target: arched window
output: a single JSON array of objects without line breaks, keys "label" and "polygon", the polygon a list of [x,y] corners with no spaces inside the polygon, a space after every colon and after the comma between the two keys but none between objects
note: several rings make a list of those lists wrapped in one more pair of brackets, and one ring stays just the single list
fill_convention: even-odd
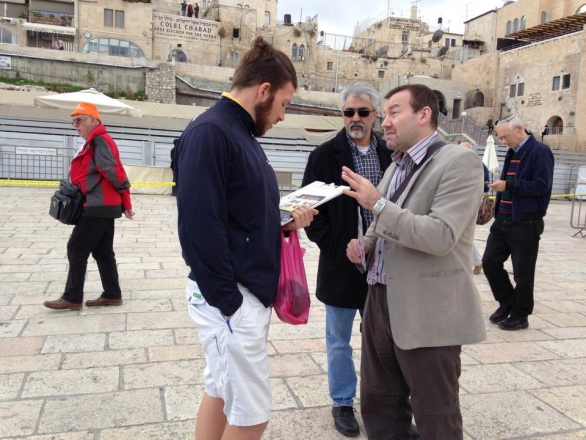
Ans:
[{"label": "arched window", "polygon": [[270,23],[270,12],[266,11],[265,10],[264,19],[264,23],[265,25],[269,25]]},{"label": "arched window", "polygon": [[292,46],[292,53],[291,58],[295,60],[298,56],[298,48],[296,43],[295,42]]},{"label": "arched window", "polygon": [[476,107],[484,107],[484,94],[481,92],[476,92],[474,96],[473,102],[473,106]]},{"label": "arched window", "polygon": [[520,29],[521,31],[526,29],[526,16],[522,16],[520,20]]},{"label": "arched window", "polygon": [[302,43],[299,47],[298,54],[298,58],[300,59],[304,59],[306,55],[305,51],[305,47]]},{"label": "arched window", "polygon": [[576,14],[580,14],[586,12],[586,4],[583,5],[579,8],[578,9],[576,12]]},{"label": "arched window", "polygon": [[135,58],[145,58],[144,54],[140,47],[133,43],[128,41],[111,38],[98,38],[88,41],[83,47],[82,52],[87,53],[94,53]]},{"label": "arched window", "polygon": [[546,11],[542,11],[541,16],[540,24],[543,24],[547,22],[547,13]]},{"label": "arched window", "polygon": [[171,56],[175,58],[176,62],[187,62],[187,57],[185,53],[182,50],[176,49],[171,51]]},{"label": "arched window", "polygon": [[563,131],[564,125],[563,120],[559,117],[554,117],[552,121],[550,127],[551,125],[550,133],[548,134],[555,135],[563,135]]},{"label": "arched window", "polygon": [[518,19],[514,19],[513,24],[513,32],[517,32],[519,27],[519,21]]},{"label": "arched window", "polygon": [[511,21],[508,21],[506,24],[505,36],[509,35],[511,33],[511,29],[512,25]]}]

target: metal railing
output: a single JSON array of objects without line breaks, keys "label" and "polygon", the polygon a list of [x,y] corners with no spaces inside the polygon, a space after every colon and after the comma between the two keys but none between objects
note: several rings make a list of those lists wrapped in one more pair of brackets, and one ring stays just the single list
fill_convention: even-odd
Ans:
[{"label": "metal railing", "polygon": [[466,135],[476,143],[479,144],[485,144],[488,135],[484,127],[478,125],[471,119],[466,116],[456,119],[449,119],[440,113],[438,122],[440,128],[450,136],[457,135]]}]

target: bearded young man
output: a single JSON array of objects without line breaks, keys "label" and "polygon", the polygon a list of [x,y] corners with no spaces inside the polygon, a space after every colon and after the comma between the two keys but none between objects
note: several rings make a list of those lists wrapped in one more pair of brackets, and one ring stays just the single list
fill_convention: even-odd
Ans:
[{"label": "bearded young man", "polygon": [[[288,57],[258,37],[235,71],[230,93],[225,93],[215,105],[191,121],[181,136],[177,152],[177,176],[178,230],[184,258],[190,270],[186,294],[190,315],[198,327],[198,335],[206,357],[204,376],[205,393],[199,409],[196,425],[196,439],[205,440],[234,439],[260,439],[270,419],[271,399],[266,345],[272,305],[275,298],[280,270],[280,235],[279,190],[275,174],[256,138],[285,118],[285,110],[297,87],[296,71]],[[292,213],[294,221],[284,227],[289,230],[308,226],[317,211],[304,205]]]}]

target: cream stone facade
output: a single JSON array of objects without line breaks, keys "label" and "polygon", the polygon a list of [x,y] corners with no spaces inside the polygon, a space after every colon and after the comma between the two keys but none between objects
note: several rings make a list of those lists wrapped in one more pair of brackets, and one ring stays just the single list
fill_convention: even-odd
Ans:
[{"label": "cream stone facade", "polygon": [[[388,17],[363,26],[354,36],[332,36],[320,31],[318,23],[310,18],[297,22],[288,14],[279,17],[278,2],[274,0],[207,0],[200,2],[199,18],[181,17],[180,0],[11,0],[0,4],[0,55],[13,57],[12,67],[3,69],[2,74],[15,75],[17,65],[20,74],[42,79],[44,64],[34,65],[34,57],[88,64],[88,75],[78,66],[72,70],[71,81],[85,85],[84,76],[94,76],[91,66],[141,66],[147,69],[161,67],[161,73],[150,70],[148,82],[152,100],[175,99],[167,80],[163,92],[156,91],[159,76],[176,79],[176,89],[187,96],[199,89],[220,91],[228,89],[235,67],[256,36],[260,35],[291,57],[297,71],[300,88],[310,102],[311,92],[336,95],[343,86],[358,81],[366,81],[383,91],[392,84],[410,80],[431,84],[442,97],[450,117],[457,118],[465,109],[469,118],[483,126],[488,118],[495,120],[513,114],[520,115],[537,135],[548,125],[550,133],[545,139],[552,148],[586,150],[586,133],[575,120],[586,114],[584,95],[580,73],[585,60],[582,54],[586,40],[584,31],[552,38],[515,48],[503,48],[506,36],[586,10],[586,0],[527,0],[509,1],[502,7],[466,21],[464,36],[444,31],[439,41],[432,42],[434,28],[419,20],[417,8],[413,6],[410,18]],[[320,95],[319,102],[336,102]],[[449,85],[448,80],[456,81],[456,91]],[[58,44],[64,46],[62,51],[53,50]],[[105,84],[110,91],[118,85]]]},{"label": "cream stone facade", "polygon": [[[299,82],[304,90],[337,92],[346,84],[360,80],[369,82],[378,87],[381,82],[397,75],[412,74],[449,78],[453,63],[437,57],[424,43],[422,36],[429,34],[429,27],[416,18],[416,7],[412,19],[391,17],[373,25],[361,35],[347,37],[348,45],[343,48],[330,47],[319,31],[318,23],[309,20],[297,22],[283,16],[285,22],[277,21],[278,5],[277,0],[235,0],[205,1],[200,3],[199,19],[181,16],[180,0],[131,1],[127,0],[52,0],[29,0],[43,3],[42,7],[52,16],[65,4],[73,8],[73,16],[67,26],[48,25],[34,22],[30,10],[20,13],[24,18],[17,19],[14,25],[7,23],[5,33],[15,36],[11,45],[1,45],[0,49],[16,53],[19,46],[31,46],[27,27],[33,26],[46,40],[43,44],[33,46],[46,49],[47,58],[57,55],[48,49],[59,40],[64,40],[66,52],[97,54],[103,56],[118,56],[183,64],[234,68],[257,35],[261,35],[291,57],[299,74]],[[197,77],[189,75],[185,78],[189,83],[197,84]],[[10,0],[24,4],[25,0]],[[5,28],[5,23],[0,23],[1,29]]]},{"label": "cream stone facade", "polygon": [[528,44],[521,39],[511,41],[514,45],[507,48],[506,37],[511,34],[586,11],[586,0],[517,0],[466,22],[464,44],[478,44],[481,56],[456,63],[451,79],[464,81],[468,83],[466,110],[468,115],[482,126],[488,118],[496,119],[517,115],[525,121],[527,128],[539,138],[547,125],[550,132],[543,139],[553,149],[586,151],[586,129],[575,122],[586,115],[586,107],[582,99],[586,93],[581,75],[586,59],[583,54],[586,44],[586,30],[563,35],[565,24],[551,24],[550,37]]}]

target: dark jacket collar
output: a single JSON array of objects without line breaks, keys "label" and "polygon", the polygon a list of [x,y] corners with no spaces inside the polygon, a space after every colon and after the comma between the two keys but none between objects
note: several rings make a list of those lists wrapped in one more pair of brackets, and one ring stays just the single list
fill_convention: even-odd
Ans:
[{"label": "dark jacket collar", "polygon": [[227,97],[223,96],[217,103],[218,106],[226,109],[237,118],[239,118],[248,131],[251,132],[254,126],[254,121],[252,117],[248,111],[242,107],[239,103]]},{"label": "dark jacket collar", "polygon": [[[344,127],[336,136],[334,139],[334,149],[336,158],[341,166],[346,166],[352,170],[356,171],[347,137],[347,133]],[[377,141],[377,152],[381,164],[381,168],[385,169],[391,163],[390,154],[391,156],[391,151],[387,149],[386,144],[376,133],[372,132],[372,135],[376,137]]]}]

